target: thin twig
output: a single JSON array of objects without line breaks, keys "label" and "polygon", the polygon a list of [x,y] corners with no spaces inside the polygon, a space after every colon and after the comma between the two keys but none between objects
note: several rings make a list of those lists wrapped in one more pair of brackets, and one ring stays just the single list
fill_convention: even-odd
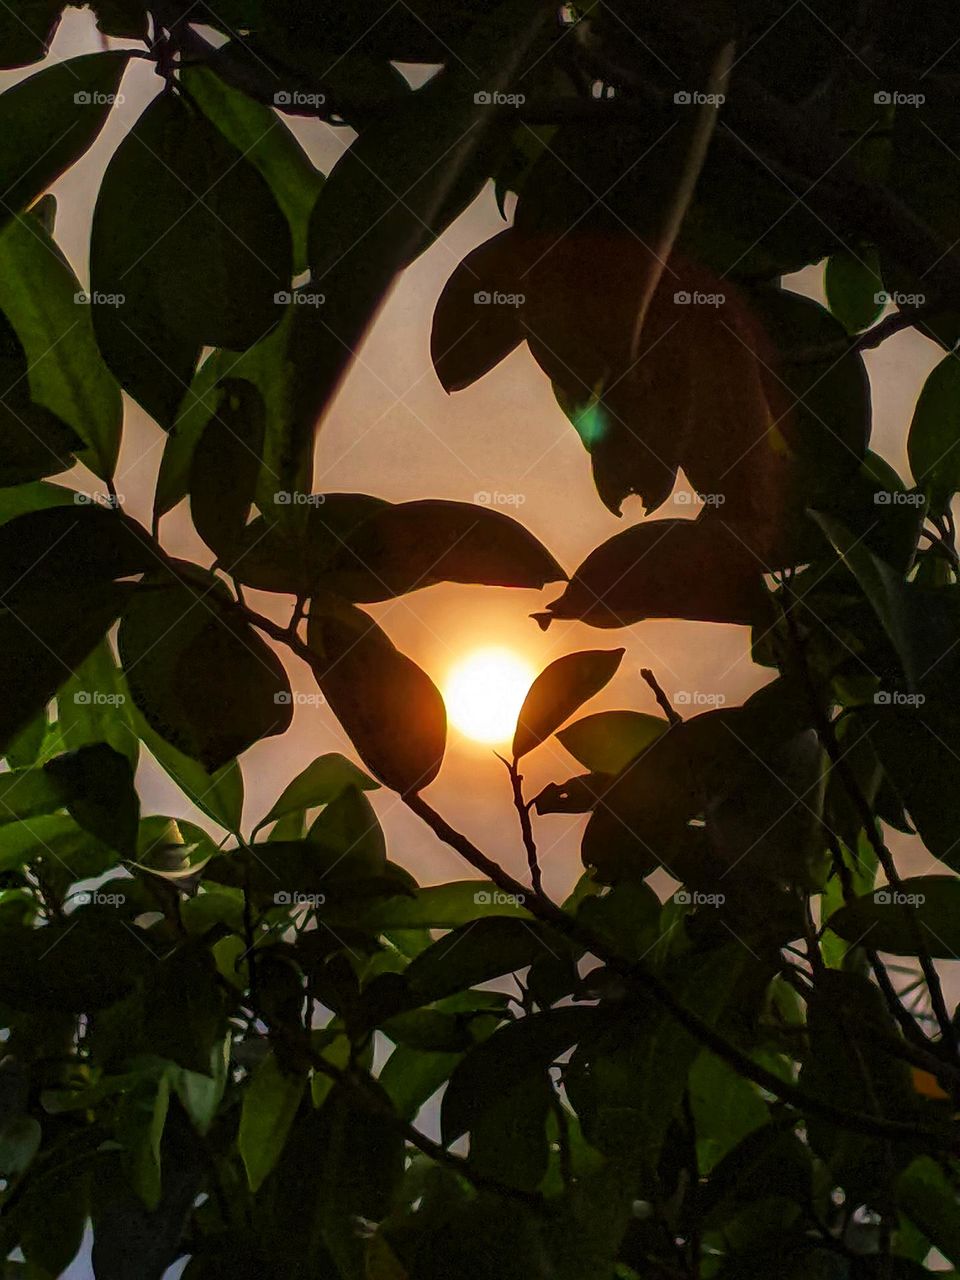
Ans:
[{"label": "thin twig", "polygon": [[641,676],[653,692],[659,705],[670,723],[676,725],[682,723],[682,718],[670,703],[665,693],[651,670],[643,667],[640,672]]}]

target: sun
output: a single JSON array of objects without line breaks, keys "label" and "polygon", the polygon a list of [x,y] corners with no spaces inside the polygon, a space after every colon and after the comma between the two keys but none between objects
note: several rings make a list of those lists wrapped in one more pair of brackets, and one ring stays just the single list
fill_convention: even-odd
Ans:
[{"label": "sun", "polygon": [[501,744],[511,741],[523,700],[536,674],[532,666],[517,654],[506,648],[490,647],[477,650],[468,655],[452,669],[446,682],[444,697],[450,721],[467,737],[482,743]]}]

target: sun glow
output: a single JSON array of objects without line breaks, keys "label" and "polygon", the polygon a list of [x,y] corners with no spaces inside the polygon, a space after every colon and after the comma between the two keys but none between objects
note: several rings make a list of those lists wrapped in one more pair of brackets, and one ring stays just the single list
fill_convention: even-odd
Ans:
[{"label": "sun glow", "polygon": [[514,652],[505,648],[490,647],[472,652],[453,668],[447,679],[444,696],[450,721],[466,736],[476,741],[491,744],[503,744],[511,740],[523,700],[536,674],[532,666]]}]

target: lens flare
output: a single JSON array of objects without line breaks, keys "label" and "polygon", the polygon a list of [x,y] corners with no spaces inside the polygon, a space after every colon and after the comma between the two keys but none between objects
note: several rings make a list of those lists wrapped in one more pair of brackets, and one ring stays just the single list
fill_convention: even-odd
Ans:
[{"label": "lens flare", "polygon": [[444,696],[450,721],[464,735],[478,742],[490,744],[504,744],[511,740],[523,700],[536,674],[534,668],[517,654],[508,649],[491,647],[475,651],[464,658],[450,673],[446,683]]}]

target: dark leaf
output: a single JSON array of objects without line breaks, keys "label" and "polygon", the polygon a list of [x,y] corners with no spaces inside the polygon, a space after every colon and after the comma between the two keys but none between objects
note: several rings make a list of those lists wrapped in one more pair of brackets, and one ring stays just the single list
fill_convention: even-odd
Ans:
[{"label": "dark leaf", "polygon": [[921,945],[934,957],[954,960],[960,953],[960,880],[951,876],[930,875],[909,878],[896,887],[884,886],[835,912],[829,919],[829,927],[853,946],[862,946],[897,955],[917,956]]},{"label": "dark leaf", "polygon": [[616,673],[625,651],[620,649],[608,651],[586,651],[565,655],[557,659],[540,673],[527,693],[519,713],[512,749],[514,759],[519,759],[554,733],[580,705],[601,690]]},{"label": "dark leaf", "polygon": [[275,1055],[271,1052],[256,1069],[244,1094],[237,1143],[251,1191],[256,1192],[279,1160],[306,1086],[306,1076],[288,1072],[279,1064]]},{"label": "dark leaf", "polygon": [[458,266],[445,285],[435,309],[431,337],[431,355],[438,378],[448,393],[464,389],[499,364],[524,339],[518,300],[522,287],[521,274],[523,259],[517,252],[517,235],[512,229],[501,233],[472,251]]},{"label": "dark leaf", "polygon": [[551,955],[565,945],[556,938],[545,936],[542,927],[522,920],[489,918],[472,922],[450,932],[412,960],[404,974],[411,998],[424,1005],[453,993],[529,966],[546,955]]},{"label": "dark leaf", "polygon": [[340,753],[329,753],[318,757],[289,783],[266,815],[257,825],[255,832],[261,828],[288,815],[330,804],[350,786],[361,790],[376,789],[377,784]]},{"label": "dark leaf", "polygon": [[916,405],[908,439],[908,455],[914,478],[936,511],[940,511],[960,488],[960,361],[953,353],[943,359],[928,376]]},{"label": "dark leaf", "polygon": [[545,628],[553,619],[581,619],[598,627],[619,627],[656,616],[749,625],[763,610],[762,564],[720,521],[702,517],[696,521],[660,520],[641,522],[610,539],[592,552],[574,573],[564,593],[547,607],[547,613],[535,615]]},{"label": "dark leaf", "polygon": [[846,250],[833,254],[827,261],[825,272],[825,289],[830,310],[851,334],[867,328],[879,318],[884,308],[884,292],[875,250],[861,249],[857,254]]},{"label": "dark leaf", "polygon": [[197,531],[229,572],[241,547],[260,471],[264,440],[265,406],[255,385],[239,379],[226,379],[218,388],[221,398],[219,407],[206,426],[193,454],[190,478],[191,515]]},{"label": "dark leaf", "polygon": [[191,585],[164,574],[149,575],[131,603],[118,635],[120,658],[134,702],[156,733],[180,751],[198,761],[209,772],[214,772],[262,738],[285,732],[292,718],[292,697],[282,663],[234,608],[221,582],[196,572]]},{"label": "dark leaf", "polygon": [[127,858],[135,858],[140,814],[140,802],[134,787],[133,773],[129,760],[105,743],[86,746],[48,761],[43,769],[60,789],[61,802],[82,827]]},{"label": "dark leaf", "polygon": [[0,9],[0,48],[3,52],[0,63],[3,67],[15,67],[39,61],[46,55],[60,22],[64,5],[60,0],[22,0],[16,7],[10,6]]},{"label": "dark leaf", "polygon": [[[10,217],[21,213],[88,149],[98,135],[111,110],[128,60],[126,52],[114,51],[89,54],[53,64],[12,86],[0,98],[0,226]],[[7,21],[22,21],[11,16]]]},{"label": "dark leaf", "polygon": [[360,610],[347,605],[320,605],[314,600],[309,622],[308,643],[315,656],[314,670],[322,692],[368,768],[385,785],[401,793],[417,792],[430,783],[439,771],[446,744],[446,713],[442,698],[432,681],[415,663],[399,652],[378,625]]},{"label": "dark leaf", "polygon": [[110,160],[98,197],[91,235],[91,287],[94,298],[94,323],[103,356],[123,387],[166,428],[171,426],[203,345],[241,350],[255,343],[280,321],[283,312],[274,295],[288,288],[292,269],[290,231],[269,187],[253,165],[210,123],[173,93],[164,93],[151,102]]},{"label": "dark leaf", "polygon": [[557,736],[562,745],[582,764],[594,772],[609,774],[618,773],[668,727],[668,723],[661,718],[638,712],[613,710],[589,715],[558,731]]}]

